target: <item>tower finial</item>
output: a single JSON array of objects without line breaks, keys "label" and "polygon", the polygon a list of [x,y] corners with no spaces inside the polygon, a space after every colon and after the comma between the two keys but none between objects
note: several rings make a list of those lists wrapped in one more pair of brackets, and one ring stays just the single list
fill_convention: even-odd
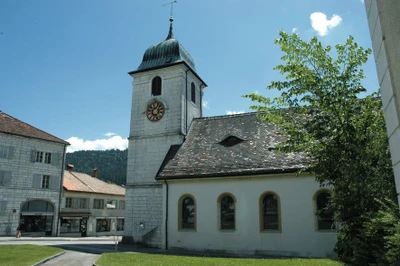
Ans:
[{"label": "tower finial", "polygon": [[163,4],[163,6],[170,5],[171,9],[170,7],[170,17],[169,22],[170,20],[170,26],[169,33],[166,39],[167,40],[173,38],[174,38],[173,31],[173,20],[174,22],[173,15],[173,4],[177,3],[177,0],[175,0],[169,3]]}]

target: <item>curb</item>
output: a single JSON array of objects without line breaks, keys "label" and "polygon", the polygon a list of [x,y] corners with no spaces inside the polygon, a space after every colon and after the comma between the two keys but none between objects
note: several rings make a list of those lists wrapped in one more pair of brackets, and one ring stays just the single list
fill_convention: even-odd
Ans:
[{"label": "curb", "polygon": [[32,265],[32,266],[36,266],[41,265],[48,261],[60,256],[66,253],[66,251],[63,251],[59,253],[47,258],[40,261]]}]

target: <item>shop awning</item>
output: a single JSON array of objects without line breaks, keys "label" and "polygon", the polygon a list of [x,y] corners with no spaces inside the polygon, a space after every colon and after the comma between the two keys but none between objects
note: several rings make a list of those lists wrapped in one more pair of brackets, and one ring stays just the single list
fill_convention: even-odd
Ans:
[{"label": "shop awning", "polygon": [[63,217],[87,217],[92,215],[92,213],[90,212],[60,212],[60,216]]}]

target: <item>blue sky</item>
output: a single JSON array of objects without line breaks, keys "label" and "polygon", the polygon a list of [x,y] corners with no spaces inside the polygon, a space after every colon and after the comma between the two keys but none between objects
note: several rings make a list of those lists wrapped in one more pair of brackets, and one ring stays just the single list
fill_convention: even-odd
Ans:
[{"label": "blue sky", "polygon": [[[162,5],[172,0],[71,0],[67,1],[53,0],[1,0],[0,8],[0,110],[63,139],[68,140],[72,145],[68,150],[126,148],[129,130],[132,89],[132,78],[126,73],[139,67],[144,51],[151,45],[164,39],[168,34],[170,10]],[[348,35],[353,35],[358,43],[365,48],[371,47],[370,39],[364,5],[361,0],[282,0],[278,1],[256,0],[179,0],[174,7],[174,36],[194,58],[197,72],[208,85],[204,92],[204,116],[224,115],[229,113],[248,112],[251,101],[240,96],[253,92],[274,96],[266,87],[272,80],[278,80],[282,77],[272,68],[280,63],[281,54],[278,47],[273,42],[280,29],[290,32],[295,31],[304,39],[308,40],[316,34],[323,43],[333,45],[344,42]],[[369,92],[376,91],[378,86],[373,55],[364,68],[367,78],[364,83]]]}]

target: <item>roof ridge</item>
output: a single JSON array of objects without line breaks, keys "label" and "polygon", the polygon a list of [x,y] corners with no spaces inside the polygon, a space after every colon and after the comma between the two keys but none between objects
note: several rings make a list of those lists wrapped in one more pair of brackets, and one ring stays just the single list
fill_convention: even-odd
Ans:
[{"label": "roof ridge", "polygon": [[[21,123],[35,129],[52,137],[56,139],[61,140],[59,141],[68,145],[70,145],[71,144],[66,141],[57,137],[56,136],[49,133],[32,125],[25,122],[6,113],[0,110],[0,113],[5,114],[3,115],[7,116],[12,119],[16,120]],[[0,128],[0,132],[7,133],[7,134],[20,135],[18,134],[12,133],[4,131],[3,132]],[[44,140],[46,139],[44,139],[35,137],[32,138],[35,138]],[[47,141],[52,141],[50,140],[46,140]],[[55,142],[54,140],[53,142]]]},{"label": "roof ridge", "polygon": [[247,116],[258,114],[258,112],[247,112],[243,113],[227,115],[221,115],[217,116],[201,117],[195,118],[192,120],[212,120],[225,119],[229,119],[234,117],[238,117]]},{"label": "roof ridge", "polygon": [[[71,171],[66,170],[68,171],[68,172],[82,183],[94,192],[98,192],[92,188],[92,187],[87,184],[76,175]],[[86,174],[84,173],[79,173],[82,174]]]}]

